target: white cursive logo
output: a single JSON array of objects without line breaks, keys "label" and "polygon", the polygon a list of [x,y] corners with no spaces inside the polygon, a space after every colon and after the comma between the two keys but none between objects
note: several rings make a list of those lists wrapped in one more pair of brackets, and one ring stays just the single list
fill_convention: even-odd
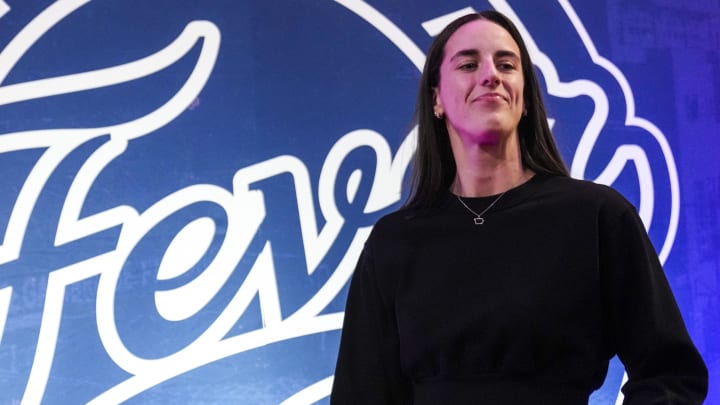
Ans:
[{"label": "white cursive logo", "polygon": [[[410,131],[394,154],[382,133],[360,128],[340,136],[327,152],[317,184],[313,184],[306,165],[299,158],[285,154],[227,173],[232,179],[232,191],[213,184],[196,184],[171,192],[142,211],[123,204],[87,214],[87,198],[101,173],[137,139],[152,135],[198,103],[201,92],[211,76],[220,51],[221,33],[212,21],[191,21],[171,43],[149,56],[112,67],[5,85],[1,85],[29,49],[45,34],[90,0],[56,0],[25,26],[0,53],[0,106],[128,83],[162,72],[199,48],[191,74],[162,105],[132,120],[100,127],[32,130],[0,134],[0,157],[21,151],[42,150],[25,179],[14,201],[0,247],[0,266],[21,260],[26,239],[41,196],[59,167],[81,148],[95,147],[80,163],[63,198],[53,242],[56,248],[86,240],[115,229],[117,233],[105,252],[53,269],[48,275],[37,345],[22,399],[23,404],[41,403],[53,364],[68,288],[90,278],[98,278],[95,319],[100,340],[108,357],[130,377],[96,396],[90,403],[119,403],[178,375],[229,356],[288,339],[340,329],[343,314],[324,312],[348,282],[370,226],[358,227],[329,277],[301,307],[289,314],[282,313],[272,245],[267,240],[237,287],[211,321],[183,344],[151,357],[132,348],[116,311],[124,298],[123,281],[145,242],[173,218],[199,203],[211,208],[215,215],[197,214],[177,228],[156,266],[151,309],[170,332],[209,307],[236,274],[239,262],[248,256],[266,215],[266,196],[257,184],[274,176],[291,175],[307,274],[313,275],[334,245],[347,222],[338,206],[337,195],[346,199],[342,203],[362,203],[364,214],[378,213],[401,200],[401,185],[415,147],[415,131]],[[506,1],[490,1],[494,7],[514,19],[526,40],[533,58],[545,77],[549,93],[558,97],[590,96],[596,106],[572,161],[572,176],[584,178],[591,152],[608,115],[608,99],[602,88],[588,79],[562,83],[552,62],[540,49]],[[568,1],[560,2],[596,63],[611,73],[621,85],[627,105],[627,124],[643,128],[656,138],[666,158],[672,190],[672,206],[669,230],[660,254],[664,261],[672,245],[678,220],[678,185],[672,155],[661,132],[648,121],[635,117],[631,90],[620,71],[597,52]],[[653,217],[654,193],[650,163],[643,149],[636,145],[620,145],[596,181],[612,185],[628,162],[635,162],[641,186],[640,213],[648,228]],[[379,11],[359,0],[336,0],[388,38],[419,71],[423,68],[424,54],[406,34]],[[373,151],[376,163],[372,172],[355,169],[344,184],[337,178],[341,167],[352,152],[360,148]],[[333,378],[329,376],[287,398],[284,404],[309,404],[328,396]],[[0,346],[3,342],[17,286],[0,286]],[[248,309],[257,296],[263,325],[235,335],[230,331]],[[469,8],[423,23],[430,36],[436,34],[451,17],[473,10]],[[373,179],[370,191],[362,202],[358,190],[362,179]],[[0,19],[12,9],[0,0]]]}]

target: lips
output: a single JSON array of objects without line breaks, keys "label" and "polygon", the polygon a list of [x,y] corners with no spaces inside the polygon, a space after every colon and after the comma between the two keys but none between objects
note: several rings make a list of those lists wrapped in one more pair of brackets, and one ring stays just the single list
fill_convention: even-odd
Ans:
[{"label": "lips", "polygon": [[478,96],[473,99],[473,101],[508,101],[507,97],[504,96],[498,93],[494,93],[493,92],[489,93],[485,93]]}]

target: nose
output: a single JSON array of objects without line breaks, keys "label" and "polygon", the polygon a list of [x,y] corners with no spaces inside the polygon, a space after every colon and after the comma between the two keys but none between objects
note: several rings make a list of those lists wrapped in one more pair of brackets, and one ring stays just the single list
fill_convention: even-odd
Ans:
[{"label": "nose", "polygon": [[498,85],[500,81],[499,77],[498,72],[494,63],[490,62],[485,62],[487,63],[483,63],[482,67],[480,70],[480,81],[483,86],[494,86]]}]

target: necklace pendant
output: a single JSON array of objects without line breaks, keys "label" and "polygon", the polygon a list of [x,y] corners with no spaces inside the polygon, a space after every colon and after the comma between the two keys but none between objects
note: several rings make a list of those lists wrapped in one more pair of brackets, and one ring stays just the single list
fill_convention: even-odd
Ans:
[{"label": "necklace pendant", "polygon": [[485,221],[483,215],[491,209],[500,199],[506,193],[504,192],[495,198],[489,206],[479,213],[476,212],[469,207],[462,199],[459,195],[455,195],[457,199],[464,208],[475,216],[473,219],[475,225],[483,225]]}]

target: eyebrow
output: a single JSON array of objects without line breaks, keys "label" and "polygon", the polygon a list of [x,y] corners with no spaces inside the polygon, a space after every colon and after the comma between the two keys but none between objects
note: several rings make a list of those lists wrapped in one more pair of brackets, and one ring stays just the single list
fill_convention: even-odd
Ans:
[{"label": "eyebrow", "polygon": [[[477,56],[480,52],[476,49],[465,49],[457,52],[450,58],[450,62],[451,61],[459,57],[470,56]],[[499,50],[495,52],[494,57],[498,58],[507,57],[511,57],[515,58],[519,60],[520,58],[515,52],[508,50]]]}]

